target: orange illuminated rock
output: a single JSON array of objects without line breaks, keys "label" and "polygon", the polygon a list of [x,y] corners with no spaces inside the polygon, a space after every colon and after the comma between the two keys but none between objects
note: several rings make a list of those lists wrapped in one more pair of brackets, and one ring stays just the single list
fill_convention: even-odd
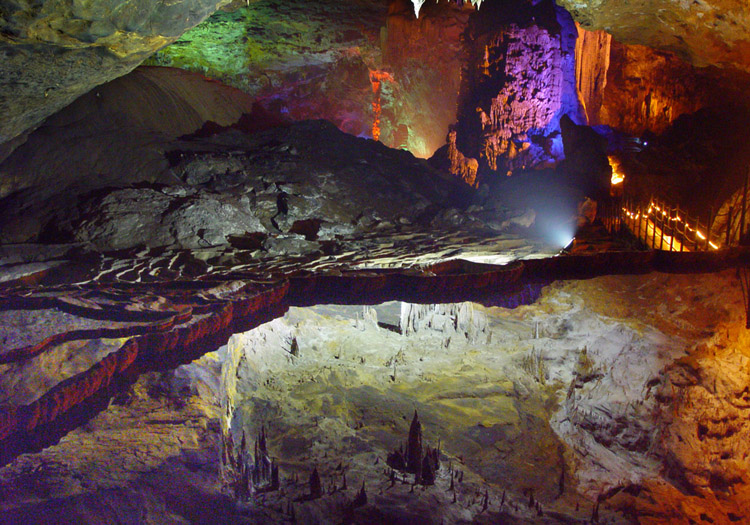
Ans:
[{"label": "orange illuminated rock", "polygon": [[690,2],[678,2],[674,0],[656,0],[648,2],[633,2],[629,0],[606,0],[600,1],[578,0],[560,0],[559,4],[570,12],[583,27],[589,30],[604,29],[620,42],[638,44],[674,52],[697,66],[715,65],[721,67],[733,67],[750,72],[750,13],[745,2],[738,0],[706,0]]}]

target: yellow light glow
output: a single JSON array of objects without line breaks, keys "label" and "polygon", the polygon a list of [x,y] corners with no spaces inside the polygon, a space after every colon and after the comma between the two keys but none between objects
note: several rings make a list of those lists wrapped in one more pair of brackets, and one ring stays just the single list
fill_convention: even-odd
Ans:
[{"label": "yellow light glow", "polygon": [[700,239],[705,240],[706,238],[703,233],[699,232],[701,231],[696,231],[696,234]]},{"label": "yellow light glow", "polygon": [[612,156],[608,156],[609,163],[612,169],[611,184],[613,186],[621,184],[624,180],[625,176],[621,169],[619,160]]}]

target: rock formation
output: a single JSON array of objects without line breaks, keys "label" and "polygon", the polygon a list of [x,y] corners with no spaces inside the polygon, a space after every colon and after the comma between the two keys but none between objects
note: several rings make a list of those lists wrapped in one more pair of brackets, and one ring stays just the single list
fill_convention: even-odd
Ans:
[{"label": "rock formation", "polygon": [[[400,215],[412,222],[436,199],[460,198],[461,192],[447,174],[439,174],[407,153],[389,150],[381,145],[344,134],[322,121],[277,128],[267,134],[247,134],[283,124],[252,104],[246,96],[186,72],[151,67],[101,88],[101,98],[92,92],[49,121],[2,164],[4,198],[0,215],[3,242],[22,242],[46,238],[84,242],[105,250],[169,245],[196,248],[228,243],[231,236],[258,233],[265,249],[273,252],[318,250],[317,241],[348,234],[386,219],[395,225]],[[172,113],[171,119],[154,118],[148,109],[158,107],[161,97],[171,101],[161,109]],[[97,111],[103,100],[117,100],[108,111]],[[345,189],[349,185],[359,186],[366,181],[372,183],[367,191]],[[86,146],[73,154],[69,152],[71,142]],[[314,231],[304,228],[311,221],[319,221]],[[225,95],[231,96],[226,105],[216,103]],[[362,148],[371,152],[369,160],[361,155]],[[91,115],[91,120],[77,120],[82,115]],[[279,234],[267,240],[266,233]],[[217,124],[203,126],[209,120]]]},{"label": "rock formation", "polygon": [[[418,18],[414,16],[410,3],[405,0],[390,1],[383,42],[383,63],[392,68],[395,82],[390,86],[391,91],[385,99],[382,141],[392,147],[401,147],[402,143],[417,156],[428,157],[439,147],[445,143],[445,136],[449,126],[455,121],[457,100],[460,84],[462,67],[467,58],[467,51],[460,38],[474,9],[467,3],[462,7],[453,2],[428,2],[423,5]],[[398,140],[399,129],[406,130],[406,141]]]},{"label": "rock formation", "polygon": [[578,34],[575,50],[576,76],[576,88],[589,125],[599,124],[599,111],[603,103],[604,91],[607,85],[610,62],[610,52],[612,40],[612,36],[604,31],[587,31],[576,23]]},{"label": "rock formation", "polygon": [[661,133],[681,115],[693,113],[703,107],[718,107],[743,101],[739,91],[748,89],[748,74],[733,69],[723,70],[713,67],[698,68],[682,60],[673,53],[651,49],[645,46],[622,44],[603,31],[587,31],[578,25],[579,37],[576,47],[576,82],[589,125],[603,124],[629,134],[638,136],[646,132]]},{"label": "rock formation", "polygon": [[[440,469],[440,448],[431,448],[423,444],[422,426],[416,409],[409,430],[405,447],[401,447],[388,455],[387,464],[394,469],[414,474],[414,484],[435,485],[436,472]],[[395,475],[391,473],[392,483]]]},{"label": "rock formation", "polygon": [[153,52],[177,39],[185,30],[199,23],[226,1],[220,0],[188,0],[157,4],[149,2],[137,3],[120,0],[106,2],[66,4],[52,1],[37,3],[17,2],[5,4],[0,23],[0,109],[3,118],[0,124],[0,144],[7,142],[40,122],[94,87],[131,71]]},{"label": "rock formation", "polygon": [[467,157],[479,159],[479,173],[504,175],[513,171],[548,166],[563,157],[559,134],[559,120],[562,114],[578,115],[578,103],[575,87],[574,49],[577,36],[573,22],[565,12],[556,9],[553,3],[544,1],[533,7],[518,1],[509,12],[509,6],[488,4],[470,18],[466,45],[471,52],[463,73],[456,128],[456,145],[459,152]]}]

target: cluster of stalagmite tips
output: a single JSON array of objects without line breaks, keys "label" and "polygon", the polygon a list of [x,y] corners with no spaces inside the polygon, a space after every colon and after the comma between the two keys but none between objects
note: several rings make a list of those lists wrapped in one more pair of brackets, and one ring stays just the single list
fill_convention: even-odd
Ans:
[{"label": "cluster of stalagmite tips", "polygon": [[435,476],[440,467],[440,455],[439,444],[437,448],[423,447],[422,428],[417,411],[415,410],[407,441],[406,446],[401,445],[398,449],[388,455],[387,464],[394,469],[414,474],[414,484],[431,485],[435,484]]},{"label": "cluster of stalagmite tips", "polygon": [[[286,489],[281,487],[279,468],[275,460],[269,453],[265,426],[261,426],[256,438],[253,455],[248,453],[248,445],[245,432],[243,431],[240,445],[236,453],[231,432],[224,438],[222,461],[231,473],[230,484],[238,501],[246,501],[252,496],[261,496],[256,502],[265,505],[266,501],[265,494],[273,492],[284,498]],[[289,498],[285,508],[282,503],[277,510],[287,515],[292,522],[296,521],[295,516],[294,503],[314,500],[348,489],[345,467],[340,463],[332,475],[330,484],[324,485],[317,467],[313,466],[306,485],[302,484],[302,494],[295,498]],[[350,512],[359,507],[366,505],[368,500],[364,480],[361,486],[347,507]],[[301,483],[296,473],[285,480],[285,487],[299,487]]]},{"label": "cluster of stalagmite tips", "polygon": [[275,491],[280,488],[279,469],[274,458],[270,457],[267,448],[265,427],[263,425],[257,436],[254,447],[254,453],[251,457],[248,453],[246,434],[243,430],[240,446],[236,456],[233,452],[234,448],[231,432],[226,440],[223,458],[236,474],[235,481],[235,492],[240,499],[246,499],[250,493],[261,493]]},{"label": "cluster of stalagmite tips", "polygon": [[[307,478],[302,481],[296,472],[287,478],[282,485],[276,460],[270,456],[265,426],[261,426],[255,441],[252,455],[248,451],[248,443],[243,430],[241,442],[236,453],[230,432],[224,440],[223,462],[232,474],[230,483],[238,501],[248,502],[251,498],[254,503],[264,507],[270,507],[283,514],[294,524],[298,521],[295,505],[347,492],[349,488],[346,475],[348,468],[342,462],[331,472],[329,478],[324,482],[317,466],[313,465]],[[424,487],[436,484],[437,474],[440,470],[440,444],[433,448],[425,444],[419,415],[415,409],[406,441],[386,457],[389,469],[384,469],[383,474],[389,477],[391,488],[397,483],[411,485],[411,493],[419,484]],[[444,468],[451,481],[446,491],[452,495],[452,504],[461,503],[470,507],[479,506],[479,513],[499,512],[501,516],[509,512],[522,513],[523,502],[508,500],[504,489],[498,507],[491,501],[489,489],[458,488],[464,484],[464,471],[454,468],[452,462]],[[353,516],[354,510],[369,504],[365,480],[342,508],[347,516]],[[529,511],[534,515],[540,517],[545,515],[541,502],[535,498],[534,489],[528,488],[523,491]],[[602,499],[601,495],[595,503],[590,520],[594,523],[599,523],[599,506]],[[470,493],[469,500],[460,495],[465,494]],[[374,465],[378,465],[381,458],[377,458]]]}]

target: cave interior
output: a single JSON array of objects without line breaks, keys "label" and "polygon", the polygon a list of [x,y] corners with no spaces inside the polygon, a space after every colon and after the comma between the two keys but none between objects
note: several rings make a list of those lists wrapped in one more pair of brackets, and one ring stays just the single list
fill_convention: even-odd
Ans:
[{"label": "cave interior", "polygon": [[750,522],[750,218],[750,8],[744,0],[330,0],[0,1],[0,373],[0,524],[280,523],[560,523],[729,524]]}]

